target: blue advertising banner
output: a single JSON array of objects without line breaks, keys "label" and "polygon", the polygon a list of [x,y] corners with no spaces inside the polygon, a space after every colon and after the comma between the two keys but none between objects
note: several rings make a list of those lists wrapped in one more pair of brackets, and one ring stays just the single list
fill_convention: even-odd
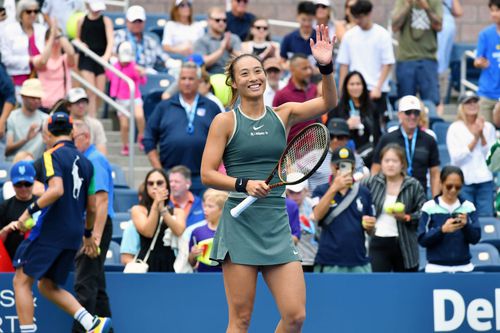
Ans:
[{"label": "blue advertising banner", "polygon": [[[429,275],[417,273],[410,274],[331,275],[327,274],[306,274],[307,294],[307,316],[303,332],[340,332],[344,333],[375,332],[400,332],[411,333],[434,332],[500,332],[500,273],[444,274]],[[122,333],[136,332],[147,333],[173,332],[177,333],[224,332],[227,324],[227,308],[221,274],[191,274],[187,275],[151,273],[140,275],[127,275],[120,273],[107,273],[108,293],[111,300],[115,332]],[[41,297],[35,289],[35,315],[39,333],[70,333],[72,318]],[[279,313],[263,280],[259,277],[257,292],[250,332],[272,332],[279,319]],[[12,274],[0,274],[0,333],[19,332],[12,282]]]}]

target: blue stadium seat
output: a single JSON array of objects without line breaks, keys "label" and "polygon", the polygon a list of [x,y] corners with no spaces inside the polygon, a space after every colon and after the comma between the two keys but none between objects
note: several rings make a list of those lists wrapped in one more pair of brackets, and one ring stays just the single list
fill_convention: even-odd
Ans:
[{"label": "blue stadium seat", "polygon": [[450,165],[451,162],[448,150],[446,144],[438,144],[438,149],[440,161],[440,166],[443,167],[449,165]]},{"label": "blue stadium seat", "polygon": [[500,219],[493,217],[479,217],[478,220],[481,227],[481,243],[486,243],[490,244],[494,246],[498,249],[500,249]]},{"label": "blue stadium seat", "polygon": [[427,263],[426,254],[426,248],[423,247],[419,245],[419,271],[424,271]]},{"label": "blue stadium seat", "polygon": [[125,175],[122,169],[119,165],[111,163],[110,164],[112,171],[112,176],[113,180],[114,188],[129,188]]},{"label": "blue stadium seat", "polygon": [[156,13],[154,14],[147,14],[146,18],[145,27],[145,31],[149,31],[149,32],[153,33],[160,38],[160,41],[162,39],[163,35],[163,31],[164,27],[169,19],[169,15],[161,13]]},{"label": "blue stadium seat", "polygon": [[116,242],[111,240],[110,245],[108,251],[106,254],[106,259],[104,265],[104,267],[105,271],[110,272],[123,272],[124,266],[125,265],[121,264],[120,257],[120,245]]},{"label": "blue stadium seat", "polygon": [[475,266],[475,271],[489,271],[500,272],[500,256],[498,250],[493,245],[485,243],[480,243],[475,245],[470,246],[470,250],[472,258],[471,259],[472,264]]},{"label": "blue stadium seat", "polygon": [[125,13],[123,12],[104,12],[103,14],[111,19],[113,23],[114,30],[118,30],[124,28],[125,28],[126,22]]},{"label": "blue stadium seat", "polygon": [[446,145],[446,137],[448,129],[450,125],[450,122],[446,122],[442,121],[444,122],[435,122],[433,123],[431,128],[434,132],[436,134],[437,140],[438,145]]},{"label": "blue stadium seat", "polygon": [[115,188],[114,193],[114,203],[113,207],[115,212],[128,212],[132,206],[138,204],[138,195],[137,191],[133,189],[121,188]]},{"label": "blue stadium seat", "polygon": [[389,129],[396,127],[399,127],[400,124],[398,119],[393,119],[395,120],[391,120],[386,123],[386,130],[389,131]]},{"label": "blue stadium seat", "polygon": [[147,95],[143,96],[144,100],[143,108],[144,110],[144,115],[146,122],[147,122],[149,118],[152,114],[157,105],[161,102],[161,95],[163,94],[164,90],[159,89],[161,90],[156,90],[150,91]]},{"label": "blue stadium seat", "polygon": [[10,169],[12,165],[12,163],[6,162],[0,162],[0,185],[3,185],[8,179],[9,181],[10,173]]},{"label": "blue stadium seat", "polygon": [[141,94],[144,96],[148,95],[151,91],[158,90],[165,90],[168,86],[174,82],[175,82],[175,78],[171,75],[164,73],[160,74],[153,74],[147,75],[147,81],[145,85],[140,86]]},{"label": "blue stadium seat", "polygon": [[[451,55],[450,60],[450,76],[449,85],[447,90],[447,94],[444,101],[447,105],[450,101],[451,93],[452,89],[458,92],[460,91],[460,82],[461,62],[461,58],[465,51],[474,50],[476,46],[475,44],[465,43],[455,43],[453,46]],[[480,73],[480,69],[475,68],[473,65],[473,59],[469,58],[468,57],[467,62],[466,78],[470,81],[477,83]]]},{"label": "blue stadium seat", "polygon": [[115,213],[115,215],[112,222],[113,223],[113,227],[112,240],[121,243],[121,240],[123,236],[123,232],[131,218],[130,213],[126,212],[122,212],[118,213]]}]

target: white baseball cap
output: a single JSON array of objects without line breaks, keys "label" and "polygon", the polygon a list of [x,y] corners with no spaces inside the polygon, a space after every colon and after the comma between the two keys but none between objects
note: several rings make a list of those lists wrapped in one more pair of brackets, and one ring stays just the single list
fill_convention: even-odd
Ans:
[{"label": "white baseball cap", "polygon": [[134,58],[133,48],[131,43],[127,41],[121,42],[118,48],[118,58],[120,62],[130,62],[135,59]]},{"label": "white baseball cap", "polygon": [[86,93],[85,89],[84,89],[80,87],[76,87],[69,90],[67,97],[68,102],[72,104],[84,99],[88,101],[88,96]]},{"label": "white baseball cap", "polygon": [[126,17],[127,21],[132,22],[136,21],[137,20],[145,21],[146,19],[146,14],[145,10],[142,6],[136,5],[129,7],[126,13]]},{"label": "white baseball cap", "polygon": [[[286,189],[296,193],[300,192],[306,188],[308,187],[308,183],[307,179],[302,182],[294,185],[288,185],[287,184]],[[291,181],[290,182],[301,179],[301,178],[305,176],[301,173],[298,172],[294,172],[287,175],[287,181]]]},{"label": "white baseball cap", "polygon": [[410,110],[417,110],[422,111],[421,106],[420,100],[416,97],[412,95],[408,95],[403,97],[399,100],[399,104],[398,111],[400,112],[404,112]]},{"label": "white baseball cap", "polygon": [[315,0],[314,3],[316,5],[323,5],[329,7],[331,7],[331,3],[330,0]]},{"label": "white baseball cap", "polygon": [[91,10],[92,11],[94,12],[103,11],[106,9],[106,4],[101,0],[87,0],[87,4],[88,3]]}]

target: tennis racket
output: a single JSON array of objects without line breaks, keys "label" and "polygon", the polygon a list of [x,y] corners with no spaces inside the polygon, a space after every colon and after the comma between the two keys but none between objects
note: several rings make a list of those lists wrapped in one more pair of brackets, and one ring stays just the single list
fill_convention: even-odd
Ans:
[{"label": "tennis racket", "polygon": [[[281,186],[292,185],[300,183],[310,177],[322,164],[327,154],[330,140],[328,129],[323,124],[315,123],[306,127],[295,136],[286,147],[274,169],[265,181],[268,185],[277,173],[281,182],[269,185],[271,189]],[[252,196],[249,196],[230,211],[231,215],[236,218],[254,202],[258,199]]]}]

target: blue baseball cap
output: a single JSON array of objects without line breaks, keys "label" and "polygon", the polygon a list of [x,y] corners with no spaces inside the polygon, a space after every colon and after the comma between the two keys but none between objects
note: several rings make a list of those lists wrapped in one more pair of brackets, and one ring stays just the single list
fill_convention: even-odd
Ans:
[{"label": "blue baseball cap", "polygon": [[73,122],[71,117],[67,113],[58,111],[54,113],[49,117],[48,122],[48,131],[54,134],[55,132],[67,130],[71,130],[73,127]]},{"label": "blue baseball cap", "polygon": [[32,161],[19,161],[13,165],[10,171],[10,176],[13,186],[21,182],[27,182],[33,184],[35,180],[36,171],[35,170]]},{"label": "blue baseball cap", "polygon": [[200,67],[204,65],[204,63],[203,56],[200,54],[194,53],[196,54],[192,54],[184,58],[183,62],[194,62],[196,65]]}]

